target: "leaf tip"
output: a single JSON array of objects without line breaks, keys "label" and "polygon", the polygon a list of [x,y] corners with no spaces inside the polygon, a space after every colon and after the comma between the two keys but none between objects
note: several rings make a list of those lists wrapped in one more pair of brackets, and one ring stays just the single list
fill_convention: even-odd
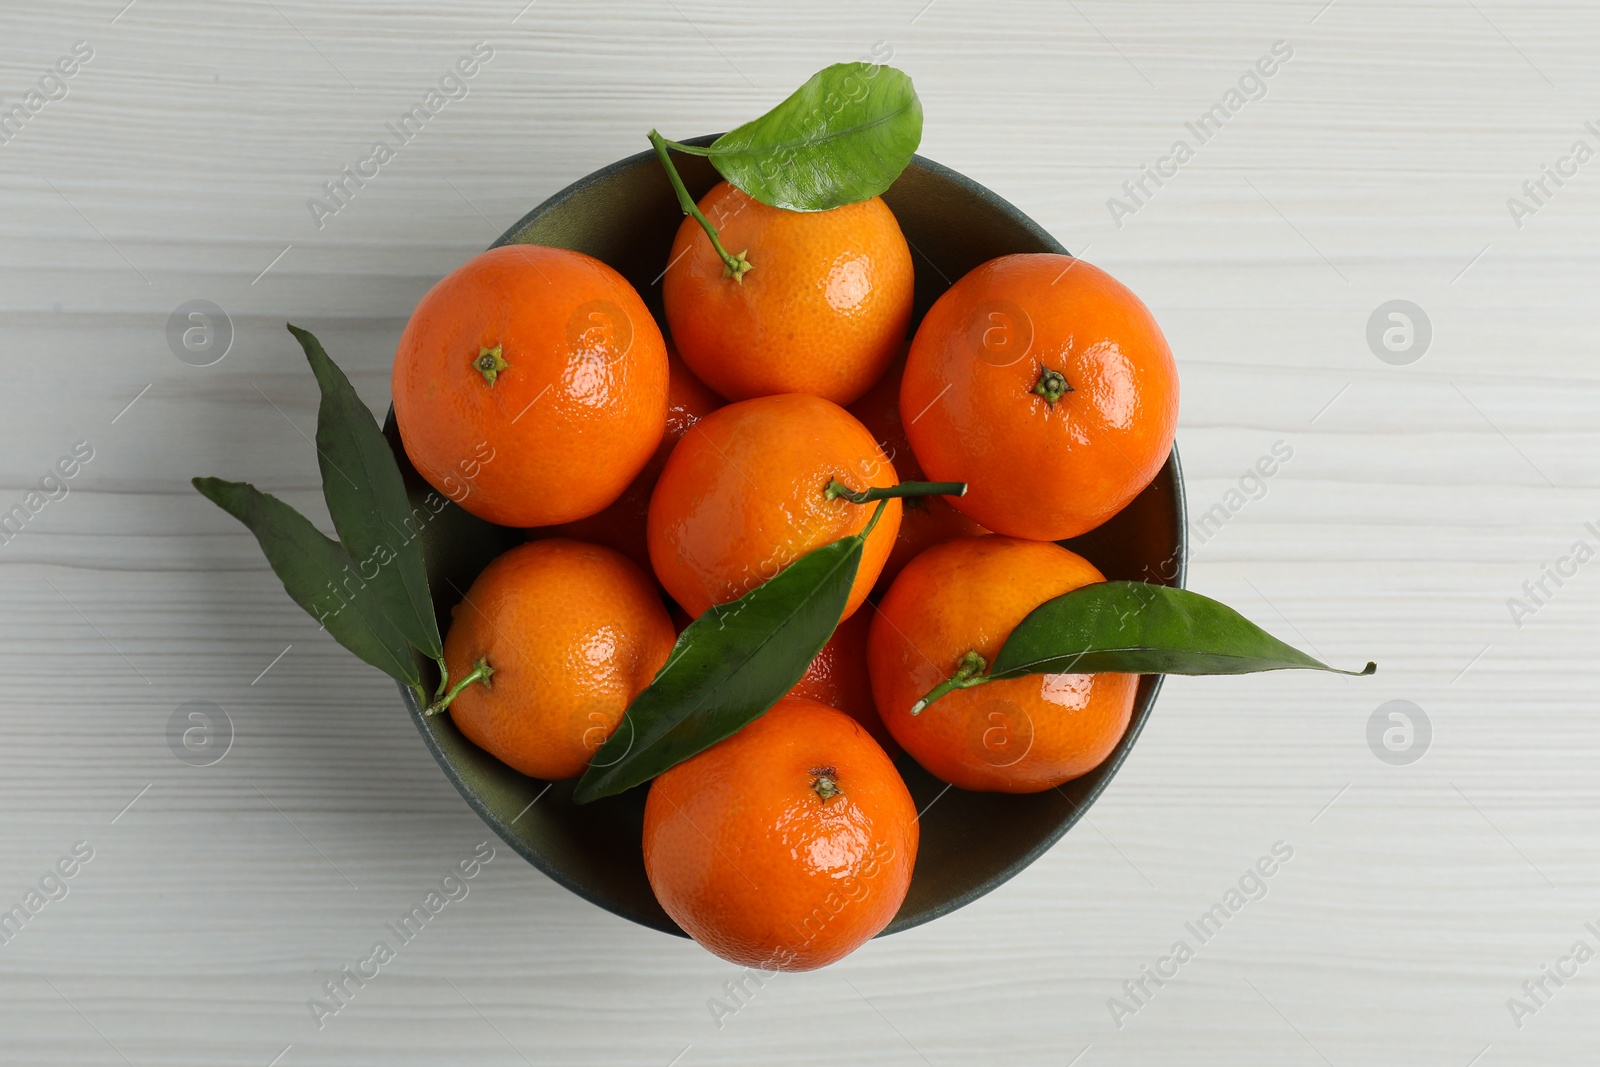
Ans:
[{"label": "leaf tip", "polygon": [[1377,668],[1375,661],[1369,661],[1363,670],[1359,672],[1357,676],[1366,676],[1374,674]]},{"label": "leaf tip", "polygon": [[220,503],[218,496],[219,490],[228,483],[223,480],[215,477],[205,476],[191,478],[191,485],[202,495],[215,503]]},{"label": "leaf tip", "polygon": [[331,363],[320,342],[312,332],[297,326],[292,323],[286,323],[286,328],[297,341],[313,368],[313,372],[319,375],[319,383],[323,363]]}]

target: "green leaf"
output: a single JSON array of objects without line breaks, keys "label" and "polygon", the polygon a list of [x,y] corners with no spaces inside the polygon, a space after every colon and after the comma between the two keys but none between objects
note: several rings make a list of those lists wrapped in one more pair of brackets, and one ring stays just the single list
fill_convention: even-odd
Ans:
[{"label": "green leaf", "polygon": [[653,682],[632,701],[619,728],[598,751],[574,791],[574,801],[584,803],[637,786],[729,736],[764,713],[798,682],[839,622],[860,562],[865,538],[885,505],[881,504],[866,529],[809,552],[740,599],[709,610],[685,630]]},{"label": "green leaf", "polygon": [[1043,603],[1020,622],[1000,650],[987,678],[991,680],[1033,673],[1086,673],[1119,672],[1153,674],[1221,675],[1301,668],[1356,675],[1371,674],[1377,666],[1370,662],[1360,673],[1335,669],[1275,638],[1226,605],[1187,590],[1140,582],[1110,581],[1088,585]]},{"label": "green leaf", "polygon": [[722,136],[704,153],[729,182],[765,204],[796,211],[820,211],[881,195],[906,168],[920,143],[924,115],[910,78],[897,68],[857,62],[831,65],[816,74],[787,99],[761,117]]},{"label": "green leaf", "polygon": [[420,540],[415,530],[406,529],[412,513],[399,468],[376,420],[342,372],[311,333],[290,324],[286,327],[302,346],[321,390],[316,439],[325,500],[339,538],[377,605],[412,644],[434,659],[442,657],[442,644],[429,592]]},{"label": "green leaf", "polygon": [[354,561],[341,545],[320,532],[310,521],[280,500],[248,484],[211,478],[194,478],[195,488],[253,531],[267,559],[292,599],[321,623],[338,642],[366,662],[412,687],[420,686],[420,673],[404,635],[371,593],[356,586]]}]

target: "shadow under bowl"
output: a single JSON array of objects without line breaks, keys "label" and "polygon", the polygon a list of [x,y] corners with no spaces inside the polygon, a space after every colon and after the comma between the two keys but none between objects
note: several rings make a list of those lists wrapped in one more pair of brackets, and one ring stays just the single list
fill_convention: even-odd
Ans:
[{"label": "shadow under bowl", "polygon": [[[465,739],[446,714],[425,719],[413,693],[400,688],[425,743],[468,804],[518,853],[562,886],[604,909],[657,930],[683,935],[656,900],[646,879],[641,846],[645,786],[580,807],[571,801],[574,781],[548,783],[519,774]],[[1151,712],[1162,679],[1158,675],[1141,678],[1129,729],[1111,755],[1094,771],[1057,789],[1029,795],[977,793],[947,787],[902,754],[897,763],[922,816],[920,844],[909,894],[885,933],[908,929],[948,913],[993,890],[1037,859],[1071,828],[1106,787],[1123,762]],[[658,281],[682,216],[669,182],[654,155],[645,151],[585,176],[536,207],[495,243],[537,243],[581,251],[614,266],[638,290],[665,331]],[[914,252],[915,284],[914,325],[951,283],[982,263],[1005,254],[1067,251],[1044,230],[1011,204],[964,176],[918,155],[885,196]],[[1188,549],[1181,473],[1176,448],[1156,478],[1128,507],[1096,531],[1064,543],[1093,562],[1108,578],[1183,584]],[[521,531],[493,526],[449,503],[421,527],[424,553],[441,629],[477,574],[496,556],[524,540]],[[432,513],[425,500],[432,491],[411,466],[400,445],[391,412],[385,428],[415,506]],[[679,155],[675,161],[691,194],[699,199],[721,178],[704,158]]]}]

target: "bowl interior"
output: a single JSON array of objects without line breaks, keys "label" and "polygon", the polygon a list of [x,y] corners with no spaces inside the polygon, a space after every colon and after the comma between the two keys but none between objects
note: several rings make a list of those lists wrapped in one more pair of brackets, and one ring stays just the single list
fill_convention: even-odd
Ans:
[{"label": "bowl interior", "polygon": [[[580,807],[571,802],[573,782],[548,783],[523,776],[469,743],[444,715],[425,720],[411,692],[401,687],[419,730],[446,773],[470,805],[511,847],[556,881],[601,907],[650,927],[682,934],[656,901],[646,880],[640,847],[646,787]],[[1042,854],[1072,826],[1114,776],[1150,713],[1161,679],[1147,675],[1140,683],[1130,728],[1112,755],[1095,771],[1056,790],[1024,796],[974,793],[948,787],[902,755],[899,766],[922,815],[919,851],[909,895],[886,933],[909,928],[956,909],[995,888]],[[612,265],[634,285],[664,328],[659,282],[681,215],[670,186],[653,154],[642,153],[586,176],[534,209],[497,242],[553,245],[581,251]],[[992,257],[1019,252],[1066,252],[1055,240],[1013,206],[968,179],[919,155],[885,196],[913,250],[916,278],[914,324],[954,280]],[[1186,555],[1181,475],[1175,450],[1156,479],[1129,507],[1100,529],[1067,543],[1111,577],[1182,584]],[[521,533],[482,522],[451,503],[421,529],[440,628],[476,576],[494,557],[522,540]],[[706,159],[679,155],[675,161],[690,192],[698,199],[719,179]],[[386,429],[416,506],[430,491],[401,450],[391,415]]]}]

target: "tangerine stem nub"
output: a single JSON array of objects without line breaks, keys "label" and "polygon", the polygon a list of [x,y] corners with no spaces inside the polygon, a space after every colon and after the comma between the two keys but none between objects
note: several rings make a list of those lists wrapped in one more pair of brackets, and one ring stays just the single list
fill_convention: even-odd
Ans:
[{"label": "tangerine stem nub", "polygon": [[430,717],[445,711],[462,690],[474,682],[481,682],[485,688],[492,688],[491,680],[494,670],[487,662],[486,657],[480,657],[471,671],[459,681],[441,698],[437,699],[424,710],[424,716]]},{"label": "tangerine stem nub", "polygon": [[[751,269],[752,265],[747,258],[747,249],[731,257],[718,245],[718,251],[725,263],[723,277],[731,277],[737,282],[742,282],[743,275]],[[715,234],[712,230],[712,240],[714,245],[718,244]],[[709,222],[704,223],[709,227]]]},{"label": "tangerine stem nub", "polygon": [[816,776],[813,781],[811,787],[824,802],[842,793],[838,786],[836,778],[836,772],[832,766],[822,768],[813,768],[811,773]]},{"label": "tangerine stem nub", "polygon": [[721,243],[716,229],[700,210],[684,185],[668,153],[668,142],[655,130],[651,130],[648,137],[668,177],[684,213],[694,218],[706,233],[713,247],[724,264],[724,277],[732,277],[736,283],[742,283],[743,275],[754,267],[747,258],[747,250],[735,255],[730,254]]},{"label": "tangerine stem nub", "polygon": [[495,383],[499,374],[509,368],[509,364],[502,358],[502,348],[499,344],[492,348],[480,346],[480,352],[472,361],[474,368],[481,373],[486,383],[492,387]]},{"label": "tangerine stem nub", "polygon": [[1031,392],[1043,398],[1052,406],[1064,395],[1073,390],[1062,373],[1053,369],[1043,368],[1040,377]]},{"label": "tangerine stem nub", "polygon": [[953,690],[967,688],[986,683],[991,680],[984,672],[988,668],[987,660],[975,650],[969,650],[958,663],[956,671],[947,679],[939,684],[926,695],[915,703],[910,710],[910,714],[914,716],[919,714],[934,702]]}]

